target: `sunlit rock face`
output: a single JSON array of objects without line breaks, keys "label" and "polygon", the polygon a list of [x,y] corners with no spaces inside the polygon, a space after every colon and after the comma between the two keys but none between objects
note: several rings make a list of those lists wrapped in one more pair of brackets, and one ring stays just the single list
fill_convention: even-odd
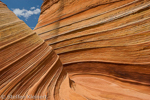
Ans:
[{"label": "sunlit rock face", "polygon": [[43,4],[41,7],[41,14],[37,25],[34,31],[37,32],[40,37],[45,40],[46,43],[51,46],[60,57],[61,60],[65,69],[69,75],[69,76],[75,83],[73,90],[85,98],[83,99],[94,100],[108,100],[106,99],[115,100],[148,100],[150,97],[150,0],[44,0]]},{"label": "sunlit rock face", "polygon": [[50,46],[49,46],[34,32],[22,21],[11,11],[8,9],[6,5],[1,2],[0,3],[0,100],[23,100],[21,99],[28,100],[59,100],[59,90],[61,86],[65,81],[68,84],[65,84],[65,88],[70,87],[69,82],[69,80],[67,74],[63,69],[62,64],[60,61],[58,56]]},{"label": "sunlit rock face", "polygon": [[41,14],[37,25],[33,32],[24,22],[17,18],[15,14],[8,9],[6,5],[0,2],[0,100],[78,100],[150,100],[150,6],[150,0],[44,0],[41,10]]}]

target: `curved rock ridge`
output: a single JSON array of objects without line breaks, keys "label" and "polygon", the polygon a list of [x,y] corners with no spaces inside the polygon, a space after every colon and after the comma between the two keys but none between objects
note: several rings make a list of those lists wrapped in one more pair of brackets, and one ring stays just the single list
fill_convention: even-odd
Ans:
[{"label": "curved rock ridge", "polygon": [[[74,89],[78,93],[84,97],[89,100],[101,100],[105,99],[116,100],[149,100],[150,88],[150,0],[44,0],[44,1],[41,7],[41,14],[39,18],[38,23],[34,30],[47,44],[51,46],[60,57],[61,60],[65,69],[69,75],[70,79],[75,82]],[[119,90],[115,85],[123,87]],[[143,96],[138,92],[146,94],[147,95]],[[115,84],[114,86],[111,83]]]},{"label": "curved rock ridge", "polygon": [[150,58],[149,54],[150,42],[149,38],[150,36],[149,6],[150,2],[149,0],[75,0],[44,0],[39,21],[34,31],[34,32],[12,12],[8,9],[6,5],[0,1],[0,100],[149,100],[150,96]]},{"label": "curved rock ridge", "polygon": [[59,90],[60,87],[63,82],[67,82],[66,86],[64,87],[70,87],[69,83],[71,82],[68,78],[67,74],[63,69],[61,61],[60,62],[59,57],[50,46],[49,46],[34,32],[21,20],[11,11],[10,11],[4,3],[0,2],[0,100],[54,100],[58,100],[59,98],[60,91]]}]

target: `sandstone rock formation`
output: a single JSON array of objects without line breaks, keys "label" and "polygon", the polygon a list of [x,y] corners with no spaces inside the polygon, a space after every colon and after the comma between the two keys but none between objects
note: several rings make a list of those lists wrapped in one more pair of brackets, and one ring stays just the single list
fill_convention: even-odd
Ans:
[{"label": "sandstone rock formation", "polygon": [[[70,76],[71,79],[75,81],[76,84],[79,84],[86,88],[89,91],[98,91],[103,90],[97,85],[102,84],[100,80],[98,81],[97,77],[107,77],[119,80],[126,83],[139,84],[134,90],[140,91],[140,86],[146,86],[150,86],[150,0],[45,0],[41,8],[41,13],[38,24],[34,30],[40,37],[44,39],[46,43],[54,48],[55,52],[59,55],[65,69]],[[112,89],[104,95],[102,93],[94,92],[92,95],[96,98],[92,98],[88,95],[81,92],[81,94],[88,98],[92,100],[99,99],[98,97],[111,98],[114,100],[118,97],[121,95],[125,97],[128,97],[130,93],[128,93],[128,96],[117,91],[116,96],[110,95],[113,89]],[[147,87],[147,90],[150,90],[150,88]],[[108,89],[104,88],[105,92]],[[133,85],[128,87],[134,87]],[[145,93],[150,93],[148,91]],[[123,100],[122,98],[118,100]]]},{"label": "sandstone rock formation", "polygon": [[[33,32],[24,22],[20,20],[8,9],[6,5],[0,2],[0,99],[12,100],[23,100],[21,99],[28,100],[50,100],[150,100],[150,0],[44,0],[41,10],[41,14],[37,25]],[[15,96],[13,98],[9,96]]]},{"label": "sandstone rock formation", "polygon": [[[11,11],[8,9],[6,5],[1,2],[0,3],[0,100],[23,100],[21,99],[30,100],[40,100],[38,99],[47,100],[55,100],[53,99],[58,100],[59,96],[59,92],[60,84],[63,82],[61,81],[66,82],[69,84],[69,80],[68,79],[67,74],[63,69],[62,64],[59,59],[59,57],[54,51],[51,47],[50,47],[34,32],[22,21]],[[69,87],[70,86],[66,84],[66,88],[67,86]]]}]

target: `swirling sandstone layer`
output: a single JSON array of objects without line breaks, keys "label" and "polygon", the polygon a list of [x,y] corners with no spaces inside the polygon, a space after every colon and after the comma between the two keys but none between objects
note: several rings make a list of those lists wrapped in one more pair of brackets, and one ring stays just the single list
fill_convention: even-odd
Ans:
[{"label": "swirling sandstone layer", "polygon": [[[32,31],[24,22],[19,19],[8,9],[6,5],[0,2],[0,100],[3,100],[3,96],[5,100],[46,100],[149,100],[150,96],[150,48],[150,33],[149,8],[150,0],[92,0],[94,1],[86,0],[45,0],[42,6],[40,18],[35,30],[39,35]],[[46,42],[46,44],[43,40],[38,36],[42,37]],[[47,44],[51,45],[54,49],[54,50],[49,46]],[[62,60],[64,67],[64,69],[61,62]],[[55,51],[59,55],[55,55]],[[58,59],[60,55],[61,60]]]},{"label": "swirling sandstone layer", "polygon": [[75,81],[74,90],[86,99],[95,100],[107,99],[114,100],[150,100],[150,0],[45,0],[41,8],[41,14],[37,25],[34,31],[37,32],[40,37],[43,38],[48,45],[52,46],[56,53],[59,55],[65,69],[69,75],[71,79]]},{"label": "swirling sandstone layer", "polygon": [[49,46],[34,32],[22,21],[11,11],[8,9],[6,5],[1,2],[0,3],[0,100],[33,100],[58,100],[60,92],[59,89],[62,83],[66,82],[67,83],[65,87],[64,88],[70,87],[69,86],[69,80],[67,74],[63,69],[62,64],[59,59],[59,57],[50,46]]}]

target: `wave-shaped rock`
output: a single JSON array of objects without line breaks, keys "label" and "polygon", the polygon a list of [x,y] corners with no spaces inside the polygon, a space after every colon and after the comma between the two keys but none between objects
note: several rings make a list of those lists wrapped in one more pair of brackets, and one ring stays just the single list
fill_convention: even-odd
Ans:
[{"label": "wave-shaped rock", "polygon": [[150,14],[150,0],[79,0],[44,0],[41,9],[41,14],[37,25],[33,32],[24,22],[17,18],[15,14],[8,9],[6,5],[0,2],[0,99],[13,100],[41,100],[96,100],[149,100],[150,96],[150,38],[150,20],[149,22]]},{"label": "wave-shaped rock", "polygon": [[[30,100],[37,100],[41,99],[44,100],[48,99],[49,100],[56,100],[59,96],[59,92],[60,84],[67,81],[68,85],[69,84],[69,80],[67,74],[63,69],[61,61],[60,62],[59,57],[50,46],[49,46],[34,32],[21,20],[11,11],[8,9],[6,5],[1,2],[0,3],[0,100],[23,100],[21,99]],[[67,88],[67,83],[66,86]]]},{"label": "wave-shaped rock", "polygon": [[[133,92],[132,89],[137,91],[146,93],[149,95],[148,89],[150,89],[150,24],[150,0],[45,0],[41,8],[41,14],[37,25],[34,31],[37,32],[40,37],[44,39],[46,43],[54,48],[55,52],[59,55],[65,69],[71,78],[75,83],[84,87],[85,91],[81,89],[81,87],[76,90],[77,86],[75,89],[79,94],[83,96],[87,99],[94,100],[106,99],[121,100],[126,100],[127,98],[131,98],[128,100],[149,99],[145,96],[137,97],[141,94],[135,96],[136,92]],[[113,79],[113,82],[120,85],[120,80],[124,86],[128,86],[129,91],[119,90],[115,87],[107,86],[105,82],[102,79],[111,81],[107,78]],[[146,91],[141,87],[145,87]]]}]

